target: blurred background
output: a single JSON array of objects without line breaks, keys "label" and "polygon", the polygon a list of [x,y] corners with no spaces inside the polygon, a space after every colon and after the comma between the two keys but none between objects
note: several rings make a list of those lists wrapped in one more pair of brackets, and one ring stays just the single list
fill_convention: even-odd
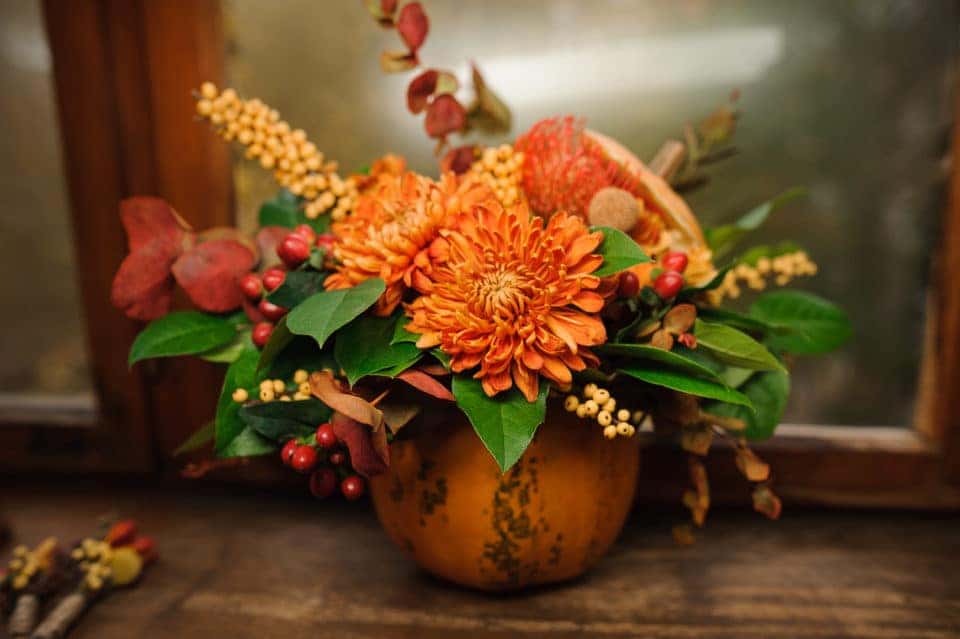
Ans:
[{"label": "blurred background", "polygon": [[[945,202],[944,178],[957,54],[958,4],[951,0],[883,0],[794,2],[762,0],[664,2],[629,0],[465,3],[437,0],[427,3],[433,28],[421,56],[430,63],[465,72],[473,59],[514,112],[514,136],[544,116],[573,112],[648,160],[667,137],[678,137],[685,122],[701,119],[737,88],[742,92],[737,156],[713,168],[712,182],[689,197],[704,225],[724,223],[791,185],[804,185],[810,196],[779,213],[756,240],[796,239],[821,266],[820,276],[799,285],[844,303],[855,323],[855,339],[838,355],[797,364],[787,421],[807,424],[910,425],[921,359],[930,260]],[[41,403],[54,394],[65,407],[94,403],[75,261],[49,50],[40,2],[9,0],[0,4],[0,77],[5,87],[0,106],[7,133],[0,142],[1,270],[7,273],[0,338],[0,406]],[[406,76],[381,74],[376,59],[396,35],[374,28],[359,2],[223,0],[222,7],[226,78],[244,95],[262,97],[350,171],[389,150],[405,155],[416,169],[433,174],[436,164],[420,123],[403,108]],[[233,154],[235,209],[239,223],[250,227],[260,203],[276,191],[269,174]]]}]

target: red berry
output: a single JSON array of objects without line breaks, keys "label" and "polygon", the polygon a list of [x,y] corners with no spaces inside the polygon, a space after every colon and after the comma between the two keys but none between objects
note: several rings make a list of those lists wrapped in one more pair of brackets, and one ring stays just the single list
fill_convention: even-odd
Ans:
[{"label": "red berry", "polygon": [[347,477],[341,482],[340,489],[346,499],[351,500],[355,500],[361,497],[364,493],[365,487],[363,479],[357,475],[352,475]]},{"label": "red berry", "polygon": [[313,245],[316,240],[317,234],[309,224],[300,224],[294,229],[293,233],[299,235],[305,239],[309,245]]},{"label": "red berry", "polygon": [[332,249],[336,241],[336,237],[331,234],[319,234],[316,239],[316,246],[324,251],[324,252],[329,253]]},{"label": "red berry", "polygon": [[266,270],[263,274],[262,281],[264,288],[268,291],[272,291],[282,285],[285,279],[286,273],[283,269],[274,267]]},{"label": "red berry", "polygon": [[309,485],[311,493],[319,499],[324,499],[329,497],[336,491],[337,483],[336,473],[330,467],[323,467],[314,472],[310,478]]},{"label": "red berry", "polygon": [[675,271],[678,273],[683,273],[688,265],[688,257],[686,253],[672,251],[665,254],[660,260],[660,264],[666,271]]},{"label": "red berry", "polygon": [[259,302],[258,309],[267,319],[275,322],[278,321],[286,315],[288,309],[277,305],[264,298]]},{"label": "red berry", "polygon": [[290,466],[292,458],[295,451],[299,445],[295,439],[291,439],[286,442],[281,451],[281,457],[284,464]]},{"label": "red berry", "polygon": [[256,346],[261,348],[265,346],[269,340],[274,329],[274,324],[270,322],[260,322],[253,327],[252,334],[252,341]]},{"label": "red berry", "polygon": [[333,448],[337,443],[337,437],[332,426],[328,422],[320,425],[317,429],[315,437],[318,446],[325,449]]},{"label": "red berry", "polygon": [[256,273],[248,273],[241,278],[239,282],[240,287],[244,295],[251,300],[257,300],[261,297],[263,290],[261,279]]},{"label": "red berry", "polygon": [[291,269],[296,268],[309,258],[310,252],[310,245],[304,237],[296,233],[290,233],[281,242],[277,248],[277,253],[281,260]]},{"label": "red berry", "polygon": [[295,448],[291,457],[290,464],[292,468],[299,472],[304,473],[310,472],[316,466],[317,460],[317,452],[312,446],[306,445],[300,445]]},{"label": "red berry", "polygon": [[337,466],[342,465],[345,461],[345,457],[344,453],[340,451],[337,451],[330,454],[328,460],[331,465]]},{"label": "red berry", "polygon": [[665,271],[656,278],[653,284],[653,288],[660,297],[664,299],[670,299],[676,296],[683,286],[684,282],[683,276],[679,273],[675,271]]},{"label": "red berry", "polygon": [[639,279],[636,274],[630,271],[626,271],[621,274],[619,280],[618,293],[620,297],[627,298],[635,297],[639,293],[640,287]]}]

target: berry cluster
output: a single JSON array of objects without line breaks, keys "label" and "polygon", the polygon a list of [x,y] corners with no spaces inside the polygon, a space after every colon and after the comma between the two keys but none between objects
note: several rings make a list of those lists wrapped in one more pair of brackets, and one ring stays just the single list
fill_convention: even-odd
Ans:
[{"label": "berry cluster", "polygon": [[688,257],[685,253],[671,251],[661,257],[659,263],[663,270],[655,279],[653,283],[654,290],[662,299],[667,300],[674,298],[680,291],[684,284],[683,272],[687,269]]},{"label": "berry cluster", "polygon": [[196,107],[197,114],[211,122],[225,141],[235,140],[246,147],[246,158],[258,159],[264,169],[273,170],[275,179],[292,193],[306,199],[305,214],[311,220],[328,211],[334,220],[342,220],[357,202],[357,186],[352,178],[342,179],[337,172],[337,162],[325,162],[324,156],[300,129],[292,129],[288,123],[280,119],[278,112],[257,99],[245,100],[239,98],[235,90],[229,88],[220,92],[214,84],[207,82],[201,86]]},{"label": "berry cluster", "polygon": [[[309,377],[308,371],[302,369],[295,371],[291,384],[281,379],[267,379],[260,382],[257,399],[262,402],[283,401],[301,401],[311,398],[311,389],[308,381]],[[250,400],[250,393],[245,388],[237,388],[232,395],[232,399],[238,403],[244,403]]]},{"label": "berry cluster", "polygon": [[636,429],[642,422],[645,416],[642,411],[631,411],[624,408],[617,408],[617,402],[607,389],[599,388],[595,383],[588,383],[583,390],[582,399],[573,394],[566,396],[564,407],[569,412],[573,412],[582,419],[588,418],[593,419],[603,428],[603,436],[608,439],[613,439],[618,436],[631,437],[636,433]]},{"label": "berry cluster", "polygon": [[745,263],[739,264],[727,273],[721,285],[717,290],[717,295],[721,298],[725,296],[736,300],[741,294],[741,283],[745,285],[752,290],[764,290],[768,283],[766,278],[772,278],[776,286],[785,286],[796,277],[816,275],[818,269],[817,264],[811,260],[805,251],[800,250],[773,257],[760,257],[757,261],[755,266]]},{"label": "berry cluster", "polygon": [[338,490],[347,500],[356,500],[366,492],[364,479],[351,471],[345,448],[339,440],[332,425],[327,422],[318,426],[312,442],[304,443],[295,439],[289,440],[281,449],[281,457],[284,464],[303,474],[310,474],[309,486],[312,494],[319,499],[328,498]]},{"label": "berry cluster", "polygon": [[[270,339],[276,322],[285,316],[288,310],[268,300],[265,294],[273,291],[284,283],[286,276],[286,269],[281,267],[270,267],[261,274],[251,272],[240,278],[239,285],[244,295],[250,302],[255,304],[263,320],[256,323],[252,331],[252,342],[261,349]],[[285,237],[277,247],[277,253],[287,269],[297,269],[307,261],[316,246],[325,256],[330,254],[335,240],[334,236],[327,234],[317,234],[309,225],[301,224]]]},{"label": "berry cluster", "polygon": [[477,158],[470,167],[470,173],[491,188],[495,193],[499,201],[505,206],[510,206],[518,202],[521,197],[520,185],[522,178],[522,170],[524,158],[524,153],[516,151],[510,144],[504,144],[496,148],[489,147],[482,150],[478,147],[474,152]]}]

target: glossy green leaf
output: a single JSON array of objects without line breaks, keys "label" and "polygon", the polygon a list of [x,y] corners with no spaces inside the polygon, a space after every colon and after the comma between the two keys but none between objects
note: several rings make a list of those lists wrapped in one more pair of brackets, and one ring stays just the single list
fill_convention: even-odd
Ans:
[{"label": "glossy green leaf", "polygon": [[746,234],[761,227],[773,212],[794,199],[804,194],[806,190],[799,188],[791,188],[754,208],[745,214],[734,223],[706,230],[705,233],[708,245],[713,250],[715,260],[729,253]]},{"label": "glossy green leaf", "polygon": [[147,358],[199,354],[227,344],[235,338],[236,332],[234,325],[224,318],[195,311],[183,311],[171,313],[152,322],[140,332],[131,347],[128,360],[130,365]]},{"label": "glossy green leaf", "polygon": [[603,256],[604,260],[599,269],[592,274],[600,277],[604,277],[618,273],[632,266],[650,261],[649,257],[635,241],[623,232],[609,227],[592,227],[590,231],[601,231],[605,237],[597,249],[597,253]]},{"label": "glossy green leaf", "polygon": [[736,366],[756,370],[780,370],[786,372],[781,362],[762,344],[743,332],[724,324],[710,323],[697,319],[693,330],[697,341],[697,347],[708,350],[717,360]]},{"label": "glossy green leaf", "polygon": [[301,206],[301,199],[284,189],[279,192],[277,196],[263,203],[260,208],[258,218],[260,227],[269,226],[280,226],[292,229],[300,224],[307,224],[318,233],[324,233],[329,229],[330,215],[322,215],[314,219],[310,219],[306,217]]},{"label": "glossy green leaf", "polygon": [[714,370],[700,362],[675,351],[668,351],[645,344],[606,344],[596,348],[597,352],[662,364],[683,372],[717,382],[721,381]]},{"label": "glossy green leaf", "polygon": [[756,317],[718,308],[705,307],[698,309],[698,317],[712,323],[721,323],[743,331],[760,334],[787,333],[792,332],[790,327],[762,320]]},{"label": "glossy green leaf", "polygon": [[259,434],[249,426],[244,426],[232,440],[222,449],[217,452],[218,456],[223,458],[238,457],[245,457],[269,454],[274,452],[279,448],[273,443]]},{"label": "glossy green leaf", "polygon": [[251,338],[251,330],[243,330],[238,332],[232,341],[222,346],[210,350],[200,354],[199,357],[209,362],[229,364],[237,360]]},{"label": "glossy green leaf", "polygon": [[720,383],[651,363],[636,362],[620,367],[619,371],[646,383],[701,397],[752,407],[750,400],[743,394]]},{"label": "glossy green leaf", "polygon": [[385,285],[382,279],[374,278],[365,281],[352,288],[320,292],[307,299],[290,311],[286,318],[286,324],[291,333],[313,337],[322,348],[330,336],[371,307],[385,290]]},{"label": "glossy green leaf", "polygon": [[246,405],[239,410],[240,419],[260,435],[269,440],[281,444],[292,438],[304,438],[315,432],[319,425],[329,421],[332,411],[327,405],[316,399],[295,401],[277,401]]},{"label": "glossy green leaf", "polygon": [[467,416],[481,440],[496,461],[502,472],[506,472],[520,457],[529,445],[539,425],[544,421],[549,384],[542,380],[537,401],[530,403],[515,387],[492,398],[484,392],[480,381],[466,375],[454,375],[452,381],[452,391],[458,405]]},{"label": "glossy green leaf", "polygon": [[352,321],[338,332],[334,346],[334,357],[351,385],[364,376],[375,374],[393,376],[406,369],[422,356],[422,351],[413,344],[408,342],[392,343],[396,328],[397,318],[393,317],[386,318],[364,315]]},{"label": "glossy green leaf", "polygon": [[267,295],[268,301],[285,308],[292,309],[313,295],[323,290],[323,283],[327,274],[310,270],[292,271],[287,273],[282,284]]},{"label": "glossy green leaf", "polygon": [[390,344],[411,343],[416,343],[422,335],[415,333],[408,331],[405,327],[410,322],[410,318],[402,315],[397,321],[395,327],[395,331]]},{"label": "glossy green leaf", "polygon": [[743,407],[719,402],[710,402],[704,405],[703,410],[713,414],[737,418],[743,420],[747,427],[743,434],[749,439],[754,440],[767,439],[773,434],[780,421],[789,397],[790,385],[789,376],[779,371],[767,371],[754,374],[740,389],[752,402],[755,411],[748,410]]},{"label": "glossy green leaf", "polygon": [[[262,377],[257,372],[257,365],[259,354],[251,342],[241,353],[237,360],[228,367],[217,406],[215,421],[215,451],[220,456],[237,456],[245,453],[238,451],[257,450],[257,439],[248,436],[234,445],[234,440],[240,437],[246,427],[239,415],[241,404],[234,401],[232,396],[235,390],[243,387],[251,396],[258,390],[257,386]],[[252,452],[248,454],[260,454],[260,452]]]},{"label": "glossy green leaf", "polygon": [[286,325],[287,317],[285,316],[276,324],[268,342],[261,350],[257,366],[258,370],[263,369],[270,365],[278,355],[286,349],[295,338]]},{"label": "glossy green leaf", "polygon": [[767,338],[766,342],[771,348],[797,354],[813,354],[824,353],[834,350],[844,344],[850,337],[852,330],[849,319],[844,311],[829,301],[807,292],[792,290],[782,290],[766,293],[758,297],[750,309],[750,315],[761,321],[785,326],[791,329],[790,333],[773,335]]}]

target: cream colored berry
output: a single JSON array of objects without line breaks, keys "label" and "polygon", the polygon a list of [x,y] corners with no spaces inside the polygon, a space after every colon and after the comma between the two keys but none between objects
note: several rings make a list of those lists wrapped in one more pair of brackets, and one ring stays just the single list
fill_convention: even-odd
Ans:
[{"label": "cream colored berry", "polygon": [[635,430],[633,426],[627,422],[619,422],[616,426],[616,433],[622,436],[631,436],[634,434]]},{"label": "cream colored berry", "polygon": [[279,379],[274,379],[272,382],[272,387],[275,393],[284,393],[286,386],[283,380]]},{"label": "cream colored berry", "polygon": [[249,395],[248,391],[242,388],[237,388],[232,394],[232,398],[234,402],[241,403],[245,402],[249,399]]},{"label": "cream colored berry", "polygon": [[593,395],[592,399],[599,405],[601,406],[605,405],[610,398],[610,394],[608,390],[602,388],[598,388]]},{"label": "cream colored berry", "polygon": [[275,400],[275,394],[272,388],[264,388],[262,387],[259,394],[260,400],[264,402],[269,402]]},{"label": "cream colored berry", "polygon": [[607,411],[611,413],[615,412],[617,404],[615,399],[611,397],[604,405],[603,403],[602,409]]},{"label": "cream colored berry", "polygon": [[589,383],[584,387],[583,396],[587,399],[592,399],[594,395],[598,389],[597,385],[594,383]]},{"label": "cream colored berry", "polygon": [[607,425],[603,431],[603,435],[606,439],[610,440],[614,439],[617,435],[617,428],[612,425]]},{"label": "cream colored berry", "polygon": [[301,401],[310,399],[311,395],[308,393],[304,393],[297,391],[293,396],[293,401]]},{"label": "cream colored berry", "polygon": [[580,418],[587,418],[587,408],[585,404],[581,404],[575,409],[576,415]]},{"label": "cream colored berry", "polygon": [[616,413],[617,420],[621,422],[628,421],[631,419],[631,414],[629,410],[625,409],[621,409]]},{"label": "cream colored berry", "polygon": [[565,400],[564,406],[566,411],[571,412],[576,411],[580,404],[578,398],[574,395],[569,395]]},{"label": "cream colored berry", "polygon": [[200,93],[204,99],[211,100],[217,97],[218,91],[216,85],[211,82],[204,82],[200,88]]},{"label": "cream colored berry", "polygon": [[299,384],[297,388],[297,392],[310,396],[311,392],[311,387],[308,382],[304,382]]},{"label": "cream colored berry", "polygon": [[600,410],[596,418],[598,423],[602,426],[607,426],[611,424],[613,420],[613,418],[610,412],[605,410]]},{"label": "cream colored berry", "polygon": [[591,399],[586,401],[583,405],[586,407],[586,413],[588,417],[593,417],[597,415],[599,411],[599,406],[597,402]]},{"label": "cream colored berry", "polygon": [[289,395],[284,394],[279,397],[279,401],[283,402],[287,402],[292,401],[291,396]]},{"label": "cream colored berry", "polygon": [[300,384],[307,382],[309,375],[308,371],[303,369],[299,369],[294,372],[293,379],[295,383]]}]

